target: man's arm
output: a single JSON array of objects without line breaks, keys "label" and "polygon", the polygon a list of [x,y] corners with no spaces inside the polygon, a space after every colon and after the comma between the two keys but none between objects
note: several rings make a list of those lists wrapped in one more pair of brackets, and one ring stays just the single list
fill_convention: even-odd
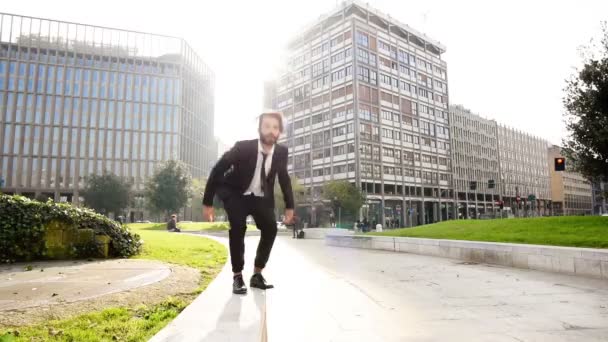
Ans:
[{"label": "man's arm", "polygon": [[278,171],[279,184],[283,193],[283,196],[285,200],[285,209],[294,209],[294,198],[293,193],[290,176],[289,175],[287,169],[288,155],[286,151],[285,157]]},{"label": "man's arm", "polygon": [[205,188],[203,199],[203,205],[209,207],[213,206],[213,200],[215,195],[219,177],[231,166],[235,164],[238,158],[239,150],[239,143],[237,142],[230,150],[225,153],[215,165],[211,171]]}]

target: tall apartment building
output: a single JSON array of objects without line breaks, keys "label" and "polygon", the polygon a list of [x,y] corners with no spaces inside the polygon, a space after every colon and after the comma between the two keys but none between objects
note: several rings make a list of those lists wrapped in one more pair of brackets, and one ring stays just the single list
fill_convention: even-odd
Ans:
[{"label": "tall apartment building", "polygon": [[511,211],[517,216],[535,216],[551,214],[551,195],[550,172],[547,164],[549,143],[545,140],[517,130],[498,124],[499,163],[500,173],[500,179],[498,183],[506,208]]},{"label": "tall apartment building", "polygon": [[[143,190],[143,181],[151,174],[156,163],[169,159],[180,159],[189,166],[194,177],[204,177],[216,155],[213,130],[214,124],[214,75],[183,39],[139,32],[8,14],[0,14],[0,174],[3,180],[2,192],[23,194],[32,197],[42,196],[79,203],[79,190],[84,187],[86,175],[108,170],[131,180],[137,191]],[[133,208],[131,218],[141,217],[143,208]]]},{"label": "tall apartment building", "polygon": [[[499,209],[497,202],[501,199],[498,183],[500,179],[500,169],[498,145],[498,126],[496,121],[484,118],[459,105],[451,105],[450,110],[450,124],[451,134],[453,182],[456,195],[456,202],[458,210],[458,218],[477,218],[481,215],[495,215]],[[475,190],[471,190],[471,182],[475,182]],[[490,188],[490,181],[494,181],[494,187]]]},{"label": "tall apartment building", "polygon": [[288,45],[289,63],[276,85],[277,96],[274,105],[286,115],[289,124],[284,141],[290,148],[289,170],[309,189],[311,218],[315,225],[325,214],[319,195],[323,184],[330,180],[347,180],[362,190],[366,197],[366,204],[362,214],[371,221],[385,222],[389,220],[401,226],[411,226],[453,218],[454,202],[451,179],[450,148],[446,62],[440,58],[446,47],[438,42],[387,15],[356,1],[347,1],[304,29]]},{"label": "tall apartment building", "polygon": [[580,174],[572,171],[566,161],[566,171],[555,171],[554,162],[555,158],[563,157],[560,147],[554,145],[549,148],[548,165],[551,177],[551,183],[552,205],[554,214],[559,215],[591,215],[593,211],[592,187],[591,183]]}]

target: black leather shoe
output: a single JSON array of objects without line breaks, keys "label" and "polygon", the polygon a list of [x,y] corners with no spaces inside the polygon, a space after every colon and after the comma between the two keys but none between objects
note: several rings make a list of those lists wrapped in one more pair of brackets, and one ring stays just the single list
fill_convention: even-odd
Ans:
[{"label": "black leather shoe", "polygon": [[274,288],[274,286],[266,283],[266,281],[260,272],[252,276],[250,282],[250,287],[264,290]]},{"label": "black leather shoe", "polygon": [[234,277],[233,286],[233,293],[236,294],[245,294],[247,293],[247,289],[243,279],[242,275]]}]

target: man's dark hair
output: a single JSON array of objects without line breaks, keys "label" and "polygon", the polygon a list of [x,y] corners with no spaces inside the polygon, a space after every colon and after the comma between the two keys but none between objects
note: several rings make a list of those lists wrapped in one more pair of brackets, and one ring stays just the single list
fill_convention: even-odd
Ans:
[{"label": "man's dark hair", "polygon": [[283,133],[284,129],[283,114],[280,112],[263,112],[259,117],[258,131],[259,129],[260,131],[262,124],[262,122],[265,117],[274,118],[278,120],[279,122],[279,127],[280,133]]}]

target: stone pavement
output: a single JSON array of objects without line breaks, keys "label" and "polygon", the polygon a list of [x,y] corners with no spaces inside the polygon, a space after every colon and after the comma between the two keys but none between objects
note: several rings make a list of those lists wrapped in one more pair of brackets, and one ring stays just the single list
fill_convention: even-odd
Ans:
[{"label": "stone pavement", "polygon": [[[295,240],[285,237],[278,237],[266,274],[267,279],[277,287],[266,292],[251,289],[247,296],[232,296],[229,264],[201,296],[151,341],[159,341],[435,341],[606,341],[608,336],[608,281],[503,267],[463,263],[458,260],[391,252],[354,249],[327,246],[321,240]],[[249,277],[258,237],[248,237],[245,276]]]},{"label": "stone pavement", "polygon": [[[116,260],[84,261],[53,261],[22,263],[0,266],[0,311],[20,309],[56,303],[74,302],[94,298],[113,293],[120,292],[151,284],[163,280],[172,273],[168,265],[157,262],[142,260],[114,259]],[[26,270],[27,266],[32,266],[31,272]]]}]

